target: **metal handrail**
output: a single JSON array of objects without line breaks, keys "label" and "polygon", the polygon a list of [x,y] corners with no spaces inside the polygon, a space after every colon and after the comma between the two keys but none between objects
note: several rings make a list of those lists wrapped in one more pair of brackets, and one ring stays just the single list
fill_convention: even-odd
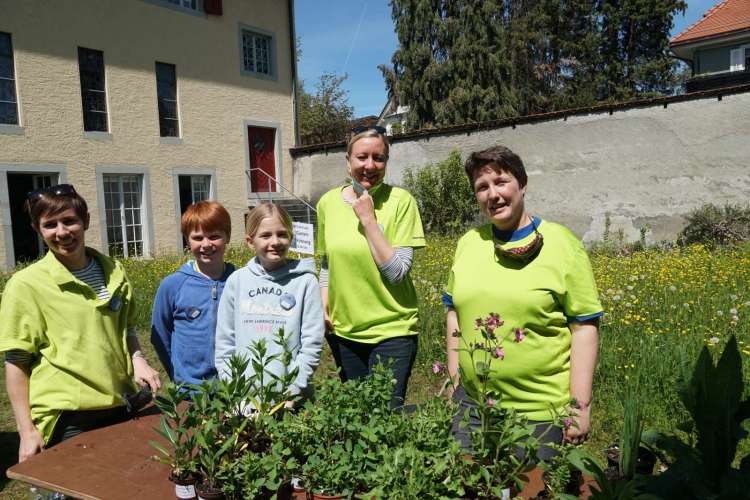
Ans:
[{"label": "metal handrail", "polygon": [[258,171],[262,173],[267,177],[274,182],[279,186],[285,191],[301,202],[314,212],[317,214],[317,210],[308,203],[303,199],[298,196],[288,189],[274,177],[269,174],[260,168],[256,167],[248,170],[245,172],[252,187],[252,179],[250,176],[250,172],[254,171]]}]

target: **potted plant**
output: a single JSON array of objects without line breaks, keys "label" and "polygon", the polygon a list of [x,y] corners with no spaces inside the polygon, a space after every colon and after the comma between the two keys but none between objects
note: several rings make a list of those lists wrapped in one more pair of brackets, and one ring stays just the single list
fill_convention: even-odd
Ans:
[{"label": "potted plant", "polygon": [[[503,335],[498,332],[504,322],[497,313],[490,313],[487,317],[476,320],[476,328],[480,334],[480,341],[471,341],[459,331],[452,333],[462,342],[456,351],[467,353],[472,361],[475,374],[480,383],[475,410],[481,425],[472,432],[472,455],[465,460],[463,471],[464,485],[468,495],[477,498],[510,498],[513,490],[520,490],[527,479],[525,473],[534,467],[539,443],[544,436],[534,436],[535,427],[528,424],[526,419],[512,409],[501,407],[501,395],[494,392],[489,386],[489,379],[494,365],[502,363],[505,358],[503,344],[510,342],[522,342],[524,338],[522,329],[512,329]],[[432,370],[438,374],[443,368],[438,364]],[[555,415],[555,421],[561,421],[561,415]]]},{"label": "potted plant", "polygon": [[[195,441],[197,446],[196,459],[203,480],[198,486],[199,498],[262,498],[282,494],[289,489],[289,470],[295,464],[274,451],[275,435],[279,432],[277,422],[287,401],[294,400],[289,391],[297,375],[297,368],[284,370],[282,375],[275,375],[269,368],[272,363],[282,363],[285,367],[290,367],[292,358],[284,332],[281,328],[273,340],[279,348],[272,354],[264,339],[252,343],[248,349],[249,356],[243,353],[233,355],[228,361],[228,372],[217,379],[193,387],[193,407],[196,417]],[[253,370],[247,370],[251,363]]]},{"label": "potted plant", "polygon": [[166,442],[166,447],[153,439],[148,442],[163,456],[156,458],[171,467],[169,478],[175,485],[175,498],[188,500],[197,498],[194,486],[196,482],[195,467],[195,439],[191,431],[194,424],[194,415],[186,401],[187,393],[184,387],[169,383],[165,388],[165,395],[156,398],[155,403],[161,412],[160,427],[155,430]]}]

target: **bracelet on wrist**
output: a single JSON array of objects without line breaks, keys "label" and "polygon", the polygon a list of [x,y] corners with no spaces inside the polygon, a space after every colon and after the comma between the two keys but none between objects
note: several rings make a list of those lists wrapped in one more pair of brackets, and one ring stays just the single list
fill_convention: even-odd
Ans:
[{"label": "bracelet on wrist", "polygon": [[140,358],[145,360],[146,358],[145,354],[140,350],[136,350],[131,356],[134,361],[136,358]]}]

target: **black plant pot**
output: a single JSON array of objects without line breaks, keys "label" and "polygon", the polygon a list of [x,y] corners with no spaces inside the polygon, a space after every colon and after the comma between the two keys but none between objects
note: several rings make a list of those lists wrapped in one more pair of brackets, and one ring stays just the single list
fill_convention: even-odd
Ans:
[{"label": "black plant pot", "polygon": [[[655,454],[645,447],[640,446],[638,450],[638,456],[636,462],[635,473],[641,475],[652,475],[657,458]],[[620,460],[620,450],[618,442],[614,442],[605,450],[607,458],[607,467],[605,471],[607,478],[611,480],[620,478],[619,468]]]}]

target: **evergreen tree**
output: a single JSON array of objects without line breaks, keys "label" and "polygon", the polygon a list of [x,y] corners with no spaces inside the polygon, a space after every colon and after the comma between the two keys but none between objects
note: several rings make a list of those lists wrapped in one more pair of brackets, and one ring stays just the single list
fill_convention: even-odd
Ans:
[{"label": "evergreen tree", "polygon": [[410,105],[407,121],[409,128],[431,127],[482,121],[516,114],[515,99],[510,89],[510,71],[504,45],[503,2],[484,0],[463,1],[453,0],[391,0],[392,13],[400,46],[392,58],[397,90],[393,82],[386,79],[389,93],[396,92],[402,103]]},{"label": "evergreen tree", "polygon": [[603,100],[623,100],[669,92],[674,84],[675,62],[664,54],[675,13],[685,10],[684,0],[391,0],[392,13],[400,46],[392,58],[393,69],[381,66],[389,93],[397,95],[401,104],[409,105],[408,126],[414,128],[451,125],[590,105]]}]

